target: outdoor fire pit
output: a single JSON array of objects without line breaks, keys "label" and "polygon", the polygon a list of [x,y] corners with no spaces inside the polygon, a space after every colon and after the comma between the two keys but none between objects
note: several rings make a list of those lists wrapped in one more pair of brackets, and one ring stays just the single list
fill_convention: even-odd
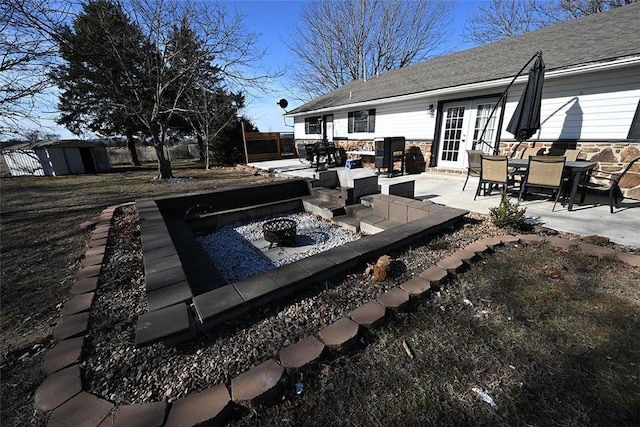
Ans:
[{"label": "outdoor fire pit", "polygon": [[290,245],[295,244],[296,234],[296,230],[297,224],[295,220],[284,218],[280,218],[265,222],[262,226],[265,240],[270,242],[269,248],[270,250],[274,243],[281,246]]}]

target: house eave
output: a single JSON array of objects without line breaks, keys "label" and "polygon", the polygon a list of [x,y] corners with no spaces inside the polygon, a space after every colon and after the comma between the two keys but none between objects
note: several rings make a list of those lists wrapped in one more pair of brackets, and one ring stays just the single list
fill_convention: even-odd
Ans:
[{"label": "house eave", "polygon": [[[383,105],[393,103],[428,98],[444,98],[454,94],[458,94],[464,92],[473,92],[491,89],[500,88],[504,89],[511,81],[513,77],[512,77],[448,87],[422,92],[369,100],[355,103],[343,104],[331,107],[295,113],[286,113],[282,117],[296,117],[314,115],[334,112],[338,110],[344,110]],[[620,69],[628,67],[640,65],[640,54],[611,61],[582,64],[577,66],[553,70],[548,70],[545,74],[545,80],[549,80],[587,73]],[[515,80],[515,84],[525,82],[528,77],[525,72]]]}]

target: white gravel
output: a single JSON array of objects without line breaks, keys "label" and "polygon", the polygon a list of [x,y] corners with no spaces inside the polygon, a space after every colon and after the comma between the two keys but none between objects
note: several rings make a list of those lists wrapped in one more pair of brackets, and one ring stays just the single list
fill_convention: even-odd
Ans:
[{"label": "white gravel", "polygon": [[[229,283],[236,282],[330,249],[358,239],[360,235],[346,230],[310,213],[302,212],[292,212],[263,218],[259,220],[226,226],[209,235],[199,237],[198,241],[210,255],[218,269]],[[295,250],[280,250],[274,246],[272,250],[279,251],[280,256],[275,259],[266,256],[255,243],[264,242],[262,227],[264,223],[275,218],[288,218],[297,222],[297,233]]]}]

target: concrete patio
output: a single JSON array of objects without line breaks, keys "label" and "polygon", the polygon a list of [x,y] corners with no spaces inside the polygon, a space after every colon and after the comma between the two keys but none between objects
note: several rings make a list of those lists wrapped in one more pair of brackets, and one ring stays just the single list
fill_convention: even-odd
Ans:
[{"label": "concrete patio", "polygon": [[[586,236],[595,235],[603,236],[618,244],[640,248],[640,200],[624,199],[620,207],[610,214],[607,198],[588,194],[584,204],[578,204],[579,194],[576,198],[573,211],[568,211],[567,206],[556,205],[556,210],[552,212],[553,201],[533,196],[521,202],[521,207],[526,208],[526,215],[532,218],[540,225],[557,230]],[[385,174],[379,175],[378,181],[382,193],[387,194],[389,185],[415,180],[415,198],[425,199],[452,207],[488,214],[490,208],[498,206],[500,199],[500,192],[494,192],[489,196],[480,195],[474,202],[474,195],[478,182],[478,177],[470,177],[465,190],[462,190],[466,175],[462,174],[429,172],[418,174],[406,175],[389,178]],[[307,163],[296,158],[250,163],[249,166],[291,177],[314,178],[316,171]],[[336,170],[342,182],[348,182],[354,179],[374,174],[374,170],[369,168],[347,169],[343,167],[334,167],[329,170]]]}]

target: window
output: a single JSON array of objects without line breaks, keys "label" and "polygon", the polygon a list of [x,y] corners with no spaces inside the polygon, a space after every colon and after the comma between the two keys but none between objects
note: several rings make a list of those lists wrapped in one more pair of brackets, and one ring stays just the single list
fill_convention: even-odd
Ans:
[{"label": "window", "polygon": [[356,133],[367,132],[371,133],[375,132],[375,109],[368,110],[364,110],[349,112],[348,115],[348,133]]},{"label": "window", "polygon": [[482,140],[491,143],[495,142],[495,123],[496,117],[491,115],[495,104],[478,104],[477,109],[473,140],[477,142],[486,126],[486,130]]},{"label": "window", "polygon": [[319,116],[315,116],[313,117],[309,117],[305,118],[305,134],[321,134],[321,117]]}]

